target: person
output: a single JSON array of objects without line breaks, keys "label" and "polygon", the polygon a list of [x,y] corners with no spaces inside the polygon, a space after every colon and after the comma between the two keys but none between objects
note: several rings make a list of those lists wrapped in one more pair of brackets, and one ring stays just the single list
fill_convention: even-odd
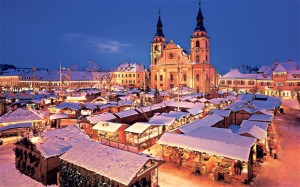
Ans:
[{"label": "person", "polygon": [[238,165],[236,161],[234,165],[234,169],[236,176],[238,173]]},{"label": "person", "polygon": [[272,141],[269,146],[270,154],[271,157],[272,155],[273,146]]}]

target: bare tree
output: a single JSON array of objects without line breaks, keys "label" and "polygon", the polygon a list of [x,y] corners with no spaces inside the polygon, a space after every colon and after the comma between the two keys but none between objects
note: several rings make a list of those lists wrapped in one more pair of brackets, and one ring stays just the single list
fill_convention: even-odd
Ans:
[{"label": "bare tree", "polygon": [[249,74],[253,73],[257,73],[259,69],[261,66],[259,65],[241,65],[234,68],[237,69],[241,72],[245,74],[246,73],[251,73]]}]

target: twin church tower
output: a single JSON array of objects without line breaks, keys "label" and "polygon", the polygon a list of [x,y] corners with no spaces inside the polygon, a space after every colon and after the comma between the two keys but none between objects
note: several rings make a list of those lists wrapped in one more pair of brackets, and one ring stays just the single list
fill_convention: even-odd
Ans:
[{"label": "twin church tower", "polygon": [[179,85],[182,86],[187,86],[201,92],[208,92],[212,86],[216,84],[215,68],[210,63],[210,39],[204,26],[203,22],[204,18],[202,14],[200,3],[197,18],[197,22],[193,34],[190,38],[190,54],[185,50],[171,40],[166,43],[166,38],[163,32],[163,25],[159,14],[157,25],[157,31],[151,44],[151,63],[150,67],[151,73],[151,87],[164,90],[168,90]]}]

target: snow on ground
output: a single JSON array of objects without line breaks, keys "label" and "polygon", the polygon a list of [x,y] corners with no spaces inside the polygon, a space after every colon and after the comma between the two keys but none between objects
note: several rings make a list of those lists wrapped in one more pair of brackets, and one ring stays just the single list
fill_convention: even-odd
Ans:
[{"label": "snow on ground", "polygon": [[4,147],[3,144],[0,148],[0,186],[7,187],[15,187],[19,186],[26,187],[40,187],[44,186],[44,185],[25,175],[20,173],[15,169],[14,160],[14,156],[13,149],[14,145],[12,144],[6,144]]},{"label": "snow on ground", "polygon": [[300,109],[300,103],[298,103],[297,99],[283,99],[282,102],[282,104],[284,107],[288,107],[292,109]]}]

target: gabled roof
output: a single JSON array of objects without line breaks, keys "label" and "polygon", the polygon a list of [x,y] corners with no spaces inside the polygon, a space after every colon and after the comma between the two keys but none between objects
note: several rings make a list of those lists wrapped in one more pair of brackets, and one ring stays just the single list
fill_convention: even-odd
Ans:
[{"label": "gabled roof", "polygon": [[285,68],[280,64],[278,64],[276,68],[275,68],[273,72],[287,72]]},{"label": "gabled roof", "polygon": [[43,119],[42,115],[41,115],[36,112],[30,111],[32,110],[27,110],[20,108],[17,109],[4,115],[0,117],[0,123],[20,123],[25,122],[38,121],[42,121]]},{"label": "gabled roof", "polygon": [[121,123],[105,122],[99,122],[94,126],[91,128],[94,130],[98,130],[102,131],[111,132],[113,133],[117,131],[123,124]]},{"label": "gabled roof", "polygon": [[257,127],[256,125],[252,125],[252,126],[245,127],[245,126],[240,128],[237,133],[238,134],[243,135],[241,134],[245,134],[245,133],[250,135],[256,138],[261,141],[265,139],[267,135],[267,131],[262,129],[262,128]]},{"label": "gabled roof", "polygon": [[151,125],[149,123],[143,122],[137,122],[135,123],[126,129],[125,128],[125,132],[127,132],[139,134],[143,133],[144,131],[148,129]]},{"label": "gabled roof", "polygon": [[105,113],[97,115],[93,116],[90,116],[86,117],[88,121],[89,120],[91,123],[95,124],[101,121],[109,121],[115,119],[116,119],[116,115],[115,117],[112,113]]}]

